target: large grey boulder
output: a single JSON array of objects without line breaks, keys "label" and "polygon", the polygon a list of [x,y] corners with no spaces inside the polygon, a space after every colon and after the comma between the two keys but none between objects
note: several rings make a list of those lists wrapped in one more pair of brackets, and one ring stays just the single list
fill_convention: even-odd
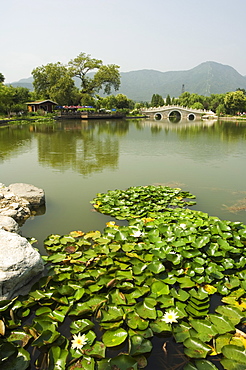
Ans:
[{"label": "large grey boulder", "polygon": [[6,216],[1,215],[1,212],[0,215],[0,229],[3,229],[7,231],[12,232],[19,233],[19,231],[20,229],[18,224],[12,217]]},{"label": "large grey boulder", "polygon": [[35,207],[43,205],[45,202],[45,194],[43,190],[32,185],[23,183],[16,183],[9,185],[9,190],[16,195],[21,198],[23,198],[27,200],[30,204],[30,205]]},{"label": "large grey boulder", "polygon": [[40,254],[31,245],[27,240],[16,233],[12,233],[0,228],[0,300],[13,298],[15,291],[23,287],[40,273],[44,270],[44,265]]}]

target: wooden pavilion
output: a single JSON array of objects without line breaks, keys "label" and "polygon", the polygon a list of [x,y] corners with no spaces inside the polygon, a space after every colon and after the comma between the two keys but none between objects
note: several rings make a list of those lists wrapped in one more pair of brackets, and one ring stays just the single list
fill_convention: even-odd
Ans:
[{"label": "wooden pavilion", "polygon": [[57,103],[50,100],[45,100],[41,101],[37,101],[31,102],[26,103],[29,112],[37,112],[38,110],[42,110],[49,113],[53,112],[54,107],[58,105]]}]

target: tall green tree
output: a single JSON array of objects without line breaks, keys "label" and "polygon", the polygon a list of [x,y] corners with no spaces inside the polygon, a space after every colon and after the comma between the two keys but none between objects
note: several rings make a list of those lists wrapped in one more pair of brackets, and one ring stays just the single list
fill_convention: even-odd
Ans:
[{"label": "tall green tree", "polygon": [[161,95],[157,94],[153,94],[152,97],[151,102],[151,106],[154,107],[163,106],[164,104],[164,100]]},{"label": "tall green tree", "polygon": [[[103,93],[110,94],[112,88],[118,91],[120,84],[120,79],[119,66],[114,64],[107,65],[103,65],[102,60],[97,59],[93,58],[88,54],[84,53],[80,53],[77,57],[73,59],[68,63],[69,71],[72,77],[78,77],[81,81],[81,90],[82,94],[88,94],[92,95],[98,92],[103,89]],[[94,72],[94,74],[92,73],[88,76],[88,72]]]},{"label": "tall green tree", "polygon": [[34,80],[33,85],[37,96],[42,99],[50,99],[56,102],[61,105],[66,104],[71,104],[78,103],[79,99],[78,89],[77,89],[70,73],[67,67],[63,65],[59,62],[55,63],[50,63],[46,65],[35,68],[32,73]]},{"label": "tall green tree", "polygon": [[213,111],[214,112],[216,112],[218,107],[220,107],[219,110],[222,114],[223,110],[222,106],[224,105],[225,94],[211,94],[210,97],[205,97],[207,103],[208,101],[208,105],[206,106],[205,104],[205,109],[209,109]]},{"label": "tall green tree", "polygon": [[236,113],[241,112],[239,113],[246,111],[246,97],[243,92],[243,91],[238,90],[234,92],[228,92],[225,96],[224,101],[225,109],[227,114],[235,115]]},{"label": "tall green tree", "polygon": [[9,116],[13,113],[17,113],[21,112],[26,111],[27,107],[25,103],[29,100],[31,95],[29,90],[27,88],[21,87],[5,86],[7,85],[0,84],[0,111],[5,114]]},{"label": "tall green tree", "polygon": [[190,103],[190,95],[192,95],[188,92],[184,92],[179,96],[178,101],[178,105],[186,107],[189,107]]},{"label": "tall green tree", "polygon": [[165,100],[166,105],[171,105],[171,98],[169,94],[168,94],[166,98],[166,102]]},{"label": "tall green tree", "polygon": [[115,96],[116,100],[116,108],[119,109],[125,109],[129,110],[134,108],[134,102],[130,99],[128,99],[126,95],[122,94],[118,94]]}]

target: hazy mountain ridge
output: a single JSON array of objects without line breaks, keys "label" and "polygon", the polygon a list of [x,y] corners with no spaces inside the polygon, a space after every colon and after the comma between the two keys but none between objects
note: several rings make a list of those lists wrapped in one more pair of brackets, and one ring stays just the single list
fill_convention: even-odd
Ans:
[{"label": "hazy mountain ridge", "polygon": [[[205,95],[225,93],[230,91],[234,91],[238,88],[242,88],[246,89],[246,76],[243,76],[236,71],[233,67],[210,61],[209,62],[205,62],[189,70],[161,72],[156,70],[145,69],[127,72],[121,72],[121,84],[120,89],[115,93],[120,93],[125,94],[129,98],[136,101],[150,101],[153,94],[159,94],[165,98],[168,94],[172,97],[178,97],[182,92],[182,88],[184,84],[184,91],[201,95]],[[19,86],[26,87],[33,91],[32,83],[33,79],[34,78],[30,77],[10,84],[13,86]]]}]

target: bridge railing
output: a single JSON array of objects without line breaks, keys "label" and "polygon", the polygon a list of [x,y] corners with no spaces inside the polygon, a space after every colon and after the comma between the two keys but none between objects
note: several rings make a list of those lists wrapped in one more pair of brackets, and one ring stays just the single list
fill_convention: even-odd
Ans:
[{"label": "bridge railing", "polygon": [[209,111],[204,109],[194,109],[182,106],[174,105],[166,105],[168,106],[164,106],[145,108],[147,109],[143,108],[142,107],[141,112],[146,113],[150,113],[163,111],[173,109],[177,109],[184,110],[190,112],[204,114],[214,114],[214,112],[210,110]]}]

